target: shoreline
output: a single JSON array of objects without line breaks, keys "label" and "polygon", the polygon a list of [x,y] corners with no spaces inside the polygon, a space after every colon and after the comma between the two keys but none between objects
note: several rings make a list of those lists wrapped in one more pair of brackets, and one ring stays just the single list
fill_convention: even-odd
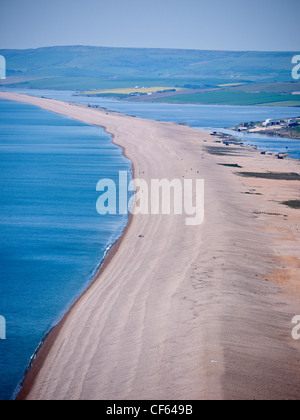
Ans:
[{"label": "shoreline", "polygon": [[[68,315],[84,295],[105,269],[107,265],[109,265],[120,245],[124,236],[129,228],[131,223],[132,216],[130,213],[126,225],[118,239],[113,242],[109,247],[102,260],[99,264],[88,286],[74,299],[73,303],[62,311],[62,314],[49,330],[43,336],[38,346],[33,354],[21,380],[20,381],[12,397],[13,400],[21,400],[25,399],[29,392],[37,374],[44,361],[48,351],[62,327]],[[120,144],[116,143],[114,134],[107,131],[106,127],[101,126],[105,132],[109,134],[111,138],[111,142],[121,149],[122,155],[131,162],[132,176],[134,179],[134,166],[127,155],[124,147]],[[103,111],[108,112],[105,108]],[[0,92],[0,100],[1,98],[1,90]],[[25,100],[24,103],[28,103]]]},{"label": "shoreline", "polygon": [[[243,148],[252,148],[258,151],[262,154],[272,155],[280,159],[290,159],[296,161],[300,161],[300,157],[293,156],[293,151],[292,153],[288,150],[286,150],[286,153],[282,152],[277,152],[269,148],[264,148],[259,145],[251,144],[251,140],[242,138],[238,136],[238,132],[231,134],[225,132],[230,130],[234,132],[234,130],[229,128],[230,129],[224,129],[225,131],[213,132],[213,136],[219,139],[222,143],[226,144],[234,144]],[[256,133],[266,137],[268,136],[260,133]],[[290,140],[299,140],[297,139],[287,139]],[[273,138],[270,136],[270,140]],[[251,134],[250,132],[246,134]]]},{"label": "shoreline", "polygon": [[114,256],[117,252],[126,233],[130,226],[132,215],[130,215],[128,222],[119,239],[113,244],[105,257],[101,266],[91,282],[88,286],[67,310],[63,316],[58,322],[45,336],[35,354],[34,360],[33,361],[26,372],[19,391],[14,400],[25,400],[29,394],[37,376],[46,358],[49,351],[61,330],[68,316],[72,310],[81,300],[97,280],[102,273],[111,262]]},{"label": "shoreline", "polygon": [[[234,106],[243,107],[268,107],[272,108],[281,107],[292,108],[290,109],[296,108],[300,108],[300,105],[282,105],[278,102],[276,102],[276,105],[272,105],[272,103],[263,103],[249,104],[247,105],[243,104],[209,103],[194,102],[174,101],[162,100],[165,98],[159,99],[155,99],[151,98],[146,100],[143,96],[141,97],[125,97],[125,98],[100,95],[82,95],[80,94],[76,96],[90,97],[91,98],[96,97],[109,99],[113,99],[120,102],[125,101],[139,103],[149,103],[158,104],[162,103],[166,104],[187,105],[211,106],[221,106],[236,107]],[[178,93],[174,94],[169,97],[178,95]],[[214,88],[210,90],[215,90]]]},{"label": "shoreline", "polygon": [[[89,285],[87,287],[65,312],[64,314],[57,324],[52,327],[49,332],[47,332],[33,356],[34,358],[31,364],[28,366],[21,384],[20,389],[16,395],[15,400],[25,400],[30,392],[40,369],[44,362],[50,349],[61,330],[68,316],[72,310],[80,301],[93,285],[101,274],[112,261],[120,246],[124,237],[129,229],[131,224],[133,215],[129,214],[128,221],[120,237],[112,244],[104,257],[100,266]],[[133,179],[134,179],[135,169],[133,164],[126,154],[126,150],[121,145],[116,143],[113,134],[109,133],[112,143],[121,148],[123,156],[127,158],[131,162]],[[107,132],[105,127],[102,128]]]},{"label": "shoreline", "polygon": [[122,147],[136,174],[142,173],[144,179],[185,177],[205,179],[206,187],[205,206],[207,210],[203,225],[190,229],[183,225],[184,217],[130,216],[130,222],[91,284],[72,306],[59,324],[51,331],[26,377],[18,399],[254,399],[296,399],[300,397],[299,372],[299,343],[292,340],[290,323],[298,308],[300,290],[297,281],[300,271],[298,212],[279,204],[284,199],[298,197],[299,185],[297,181],[259,179],[239,176],[234,165],[239,164],[247,173],[274,172],[279,168],[283,173],[300,172],[300,163],[291,159],[278,162],[273,156],[263,156],[253,149],[216,144],[208,132],[174,124],[134,118],[110,112],[102,112],[52,100],[0,93],[0,98],[23,101],[86,122],[102,126],[114,139],[115,144]]}]

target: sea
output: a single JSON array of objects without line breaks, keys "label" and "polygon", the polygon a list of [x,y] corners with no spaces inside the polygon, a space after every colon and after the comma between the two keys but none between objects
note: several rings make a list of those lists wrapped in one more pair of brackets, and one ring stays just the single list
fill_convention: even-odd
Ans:
[{"label": "sea", "polygon": [[110,246],[119,238],[128,222],[128,215],[112,215],[100,216],[96,210],[96,202],[100,193],[96,191],[97,182],[104,178],[114,179],[118,187],[119,171],[127,171],[129,180],[131,175],[131,164],[122,154],[122,150],[111,143],[111,137],[102,128],[86,124],[25,104],[0,99],[0,168],[1,182],[0,197],[1,201],[0,212],[0,314],[6,320],[6,339],[0,340],[0,399],[10,399],[14,397],[33,354],[47,333],[61,318],[65,312],[92,280]]},{"label": "sea", "polygon": [[[100,216],[96,210],[96,202],[99,194],[96,190],[97,182],[103,178],[115,179],[117,186],[119,171],[127,171],[129,181],[132,173],[131,164],[122,154],[122,150],[113,144],[111,137],[101,128],[89,125],[29,105],[0,99],[0,165],[1,183],[0,196],[1,200],[0,215],[0,315],[6,320],[6,340],[0,340],[0,400],[13,399],[16,395],[25,372],[36,350],[52,327],[59,321],[70,306],[91,282],[111,246],[121,235],[128,221],[128,215],[112,215]],[[143,118],[186,124],[197,129],[209,129],[233,134],[246,143],[255,145],[259,148],[276,152],[288,152],[292,158],[300,159],[300,141],[266,136],[232,132],[230,128],[243,122],[258,121],[270,118],[300,117],[300,108],[185,105],[120,101],[104,98],[82,97],[71,91],[10,90],[16,92],[66,101],[96,105],[112,110]]]}]

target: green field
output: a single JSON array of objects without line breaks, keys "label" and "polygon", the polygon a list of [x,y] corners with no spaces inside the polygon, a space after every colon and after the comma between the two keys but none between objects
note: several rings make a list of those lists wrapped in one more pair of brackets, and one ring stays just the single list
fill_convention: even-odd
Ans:
[{"label": "green field", "polygon": [[82,95],[86,95],[90,96],[107,94],[108,95],[126,95],[128,96],[134,94],[142,94],[162,92],[170,90],[178,91],[182,90],[180,88],[164,86],[165,87],[159,86],[154,86],[150,87],[136,87],[112,89],[89,91],[84,91]]},{"label": "green field", "polygon": [[158,82],[167,89],[171,89],[174,83],[178,85],[183,82],[180,80],[157,79],[145,78],[123,78],[112,79],[108,77],[86,77],[80,76],[73,77],[65,76],[63,77],[50,77],[31,79],[27,81],[18,82],[16,78],[12,79],[14,83],[9,83],[11,78],[7,78],[6,83],[0,82],[3,86],[23,88],[40,89],[76,90],[77,91],[94,91],[96,90],[101,91],[127,89],[130,86],[140,85],[141,86],[158,86]]},{"label": "green field", "polygon": [[193,93],[189,95],[176,95],[168,98],[158,99],[158,101],[173,103],[215,104],[226,105],[264,105],[268,103],[270,105],[290,102],[294,106],[300,106],[300,96],[297,101],[297,95],[270,93],[252,93],[226,89],[208,92]]},{"label": "green field", "polygon": [[299,103],[299,101],[283,101],[279,102],[275,102],[262,104],[265,106],[272,106],[289,107],[296,107],[300,106]]},{"label": "green field", "polygon": [[300,91],[300,82],[295,81],[291,81],[287,82],[283,82],[261,83],[253,83],[236,86],[231,89],[234,91],[239,91],[251,93],[255,93],[259,92],[264,93],[280,93],[291,94],[296,91]]},{"label": "green field", "polygon": [[294,128],[294,130],[295,132],[300,134],[300,125],[298,125],[298,126]]},{"label": "green field", "polygon": [[[300,91],[300,82],[294,82],[291,75],[292,67],[291,61],[294,52],[255,52],[160,49],[90,47],[87,46],[69,46],[65,47],[52,47],[24,50],[0,50],[0,55],[5,56],[7,67],[7,80],[0,80],[0,86],[21,88],[71,90],[80,91],[101,91],[103,95],[111,95],[125,99],[129,88],[137,86],[179,88],[190,90],[191,94],[183,94],[161,99],[166,102],[242,105],[260,105],[265,104],[291,106],[299,106],[300,95],[292,95],[293,92]],[[202,90],[219,89],[215,91],[198,92]],[[141,100],[153,100],[146,95]]]}]

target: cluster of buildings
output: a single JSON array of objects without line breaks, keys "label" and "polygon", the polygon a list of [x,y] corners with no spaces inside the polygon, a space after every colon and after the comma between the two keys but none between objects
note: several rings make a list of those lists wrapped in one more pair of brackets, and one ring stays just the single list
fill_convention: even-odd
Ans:
[{"label": "cluster of buildings", "polygon": [[[131,96],[143,96],[147,95],[150,96],[154,94],[160,94],[170,92],[176,92],[176,89],[174,88],[168,88],[160,90],[151,90],[147,91],[148,87],[144,87],[135,86],[135,91],[131,92],[130,95]],[[149,89],[151,89],[150,87]]]},{"label": "cluster of buildings", "polygon": [[240,126],[238,126],[237,130],[241,132],[245,131],[253,132],[257,132],[262,131],[268,128],[272,128],[280,130],[281,129],[287,129],[295,127],[299,124],[300,124],[300,118],[289,118],[285,119],[266,119],[264,122],[260,123],[244,123]]},{"label": "cluster of buildings", "polygon": [[264,127],[278,126],[287,127],[291,127],[297,125],[298,123],[296,119],[278,119],[280,120],[272,119],[268,119],[261,125]]}]

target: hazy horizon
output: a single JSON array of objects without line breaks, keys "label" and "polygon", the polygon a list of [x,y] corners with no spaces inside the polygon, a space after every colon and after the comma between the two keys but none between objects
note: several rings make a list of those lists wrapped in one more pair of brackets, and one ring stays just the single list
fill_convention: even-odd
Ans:
[{"label": "hazy horizon", "polygon": [[204,51],[237,52],[253,52],[264,53],[262,52],[269,53],[294,53],[300,51],[300,49],[296,50],[262,50],[256,49],[256,50],[220,49],[191,48],[183,48],[169,47],[171,48],[163,47],[138,47],[116,46],[93,45],[83,44],[64,44],[60,45],[54,45],[42,46],[23,48],[4,48],[0,47],[0,50],[14,50],[18,51],[35,50],[50,48],[65,48],[69,47],[96,48],[119,49],[137,49],[141,50],[145,49],[152,50],[180,50],[185,51],[183,50],[194,51]]}]

